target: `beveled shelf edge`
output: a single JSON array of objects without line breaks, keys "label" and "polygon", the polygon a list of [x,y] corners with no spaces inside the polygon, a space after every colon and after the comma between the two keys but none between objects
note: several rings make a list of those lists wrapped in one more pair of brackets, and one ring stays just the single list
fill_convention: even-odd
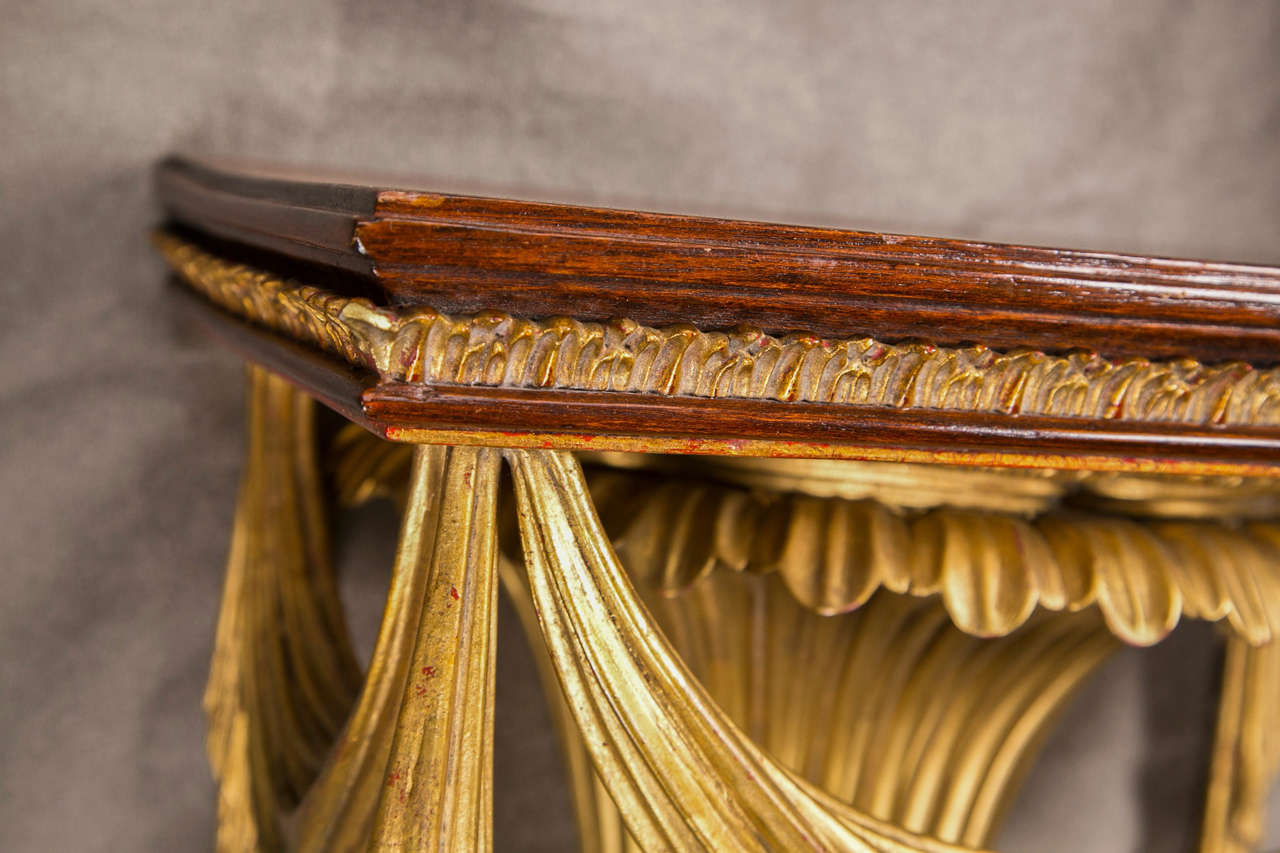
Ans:
[{"label": "beveled shelf edge", "polygon": [[266,177],[261,171],[232,172],[172,157],[158,164],[155,181],[163,206],[175,221],[228,239],[359,275],[380,288],[388,301],[429,305],[446,313],[499,309],[530,318],[561,315],[601,321],[623,316],[652,326],[686,322],[708,330],[750,324],[773,334],[806,332],[825,337],[871,336],[887,342],[925,340],[938,345],[984,344],[996,348],[1027,347],[1055,353],[1085,347],[1108,357],[1192,357],[1208,363],[1237,359],[1260,365],[1280,362],[1280,269],[1256,265],[1178,260],[626,211]]},{"label": "beveled shelf edge", "polygon": [[[1107,432],[1065,419],[1019,418],[1017,429],[997,428],[975,438],[967,413],[931,412],[925,415],[877,407],[863,407],[866,418],[845,423],[843,434],[816,438],[801,419],[800,428],[777,424],[774,436],[763,433],[764,419],[748,431],[725,425],[743,422],[737,404],[759,407],[760,401],[660,397],[645,394],[629,395],[628,407],[619,407],[618,394],[436,385],[428,386],[383,381],[375,374],[246,322],[175,282],[168,290],[181,311],[206,332],[247,359],[277,373],[330,408],[378,436],[397,442],[680,454],[835,459],[1071,470],[1113,471],[1189,475],[1280,477],[1280,433],[1269,430],[1227,441],[1201,430],[1159,429],[1159,425],[1109,425]],[[674,413],[700,421],[699,435],[676,435],[660,421]],[[1094,452],[1068,452],[1045,440],[1083,437],[1093,443]],[[627,423],[637,406],[645,407],[645,422]],[[584,411],[600,414],[585,432]],[[796,412],[795,403],[774,403]],[[1278,461],[1257,462],[1259,455]]]},{"label": "beveled shelf edge", "polygon": [[167,215],[175,221],[216,237],[276,253],[288,258],[368,277],[372,272],[371,262],[355,250],[354,232],[357,221],[373,216],[376,206],[377,191],[359,186],[267,178],[248,173],[239,174],[178,157],[167,157],[156,164],[154,178],[156,195]]}]

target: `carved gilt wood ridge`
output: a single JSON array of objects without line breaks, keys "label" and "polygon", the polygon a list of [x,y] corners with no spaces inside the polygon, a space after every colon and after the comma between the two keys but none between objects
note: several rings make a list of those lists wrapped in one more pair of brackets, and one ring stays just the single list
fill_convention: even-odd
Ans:
[{"label": "carved gilt wood ridge", "polygon": [[[1205,515],[1216,509],[1226,518],[1189,518],[1187,500],[1175,502],[1173,517],[1160,517],[1161,506],[1135,499],[1130,517],[1089,511],[1088,501],[1095,490],[1114,493],[1119,477],[839,462],[829,463],[855,482],[846,496],[831,494],[821,466],[807,460],[706,460],[685,473],[624,470],[618,464],[664,471],[658,459],[611,454],[585,457],[608,465],[590,468],[593,501],[627,569],[663,596],[679,596],[718,569],[753,575],[778,574],[782,587],[803,607],[826,616],[857,610],[881,589],[922,598],[938,598],[958,630],[977,637],[1003,637],[1020,629],[1040,610],[1074,612],[1097,608],[1110,632],[1128,644],[1146,646],[1161,641],[1182,617],[1223,622],[1245,643],[1261,647],[1280,634],[1280,525],[1274,517],[1242,518],[1237,505],[1212,500],[1215,487],[1230,491],[1225,484],[1200,481],[1188,484],[1207,493],[1199,508]],[[380,441],[354,426],[344,431],[335,472],[338,498],[353,504],[381,492],[407,468],[410,448]],[[1170,489],[1169,478],[1125,479],[1129,494]],[[1059,506],[1067,482],[1087,483],[1088,489],[1075,497],[1076,507]],[[966,491],[992,494],[982,505],[956,505],[955,497]],[[739,479],[742,463],[756,462],[752,478]],[[920,492],[929,492],[931,501],[921,506]],[[1252,500],[1266,504],[1266,497],[1255,492]]]},{"label": "carved gilt wood ridge", "polygon": [[1193,360],[1155,361],[1138,358],[1110,361],[1082,351],[1060,356],[1036,351],[996,352],[985,347],[949,348],[920,343],[888,344],[865,338],[832,342],[802,333],[779,338],[752,329],[709,333],[689,327],[649,328],[623,319],[605,325],[563,318],[528,320],[493,311],[453,317],[422,307],[392,309],[278,277],[219,257],[163,232],[155,240],[170,266],[192,287],[226,309],[296,339],[320,347],[387,379],[416,382],[654,393],[662,395],[840,403],[973,412],[1033,414],[1138,421],[1247,426],[1280,426],[1280,368],[1261,369],[1239,362],[1208,366]]}]

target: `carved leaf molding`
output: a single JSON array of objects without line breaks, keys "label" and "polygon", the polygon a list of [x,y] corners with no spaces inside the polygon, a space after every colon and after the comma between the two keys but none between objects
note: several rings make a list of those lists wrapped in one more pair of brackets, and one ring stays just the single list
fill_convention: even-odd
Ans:
[{"label": "carved leaf molding", "polygon": [[690,326],[655,329],[622,319],[603,324],[560,318],[529,321],[498,312],[451,316],[423,307],[391,309],[285,279],[222,259],[174,236],[160,232],[155,242],[171,268],[188,284],[222,307],[291,337],[320,347],[391,379],[412,382],[655,393],[664,395],[798,401],[1196,424],[1280,425],[1280,368],[1258,369],[1240,362],[1208,366],[1193,360],[1154,361],[1138,358],[1110,362],[1086,351],[1054,356],[1030,349],[1000,353],[983,346],[949,348],[923,343],[888,344],[869,338],[836,341],[803,334],[775,337],[749,327],[730,332],[701,331]]}]

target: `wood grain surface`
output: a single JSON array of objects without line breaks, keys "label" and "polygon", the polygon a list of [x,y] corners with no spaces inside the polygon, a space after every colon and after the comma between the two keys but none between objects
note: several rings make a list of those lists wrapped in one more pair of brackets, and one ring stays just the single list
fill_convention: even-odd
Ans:
[{"label": "wood grain surface", "polygon": [[157,169],[157,189],[168,216],[180,224],[290,257],[355,273],[373,282],[388,303],[429,305],[443,311],[499,310],[531,317],[564,315],[590,321],[624,317],[652,325],[687,323],[706,330],[752,325],[771,333],[806,332],[828,337],[874,336],[883,341],[921,340],[940,345],[978,343],[1001,349],[1094,350],[1108,357],[1192,357],[1208,362],[1241,360],[1262,366],[1280,361],[1280,270],[1265,267],[1038,248],[440,194],[225,171],[171,158]]}]

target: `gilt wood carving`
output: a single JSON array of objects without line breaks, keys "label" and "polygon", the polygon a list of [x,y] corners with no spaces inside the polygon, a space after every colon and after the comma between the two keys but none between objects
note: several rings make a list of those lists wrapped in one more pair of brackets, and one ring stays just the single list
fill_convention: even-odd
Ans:
[{"label": "gilt wood carving", "polygon": [[[605,210],[299,181],[166,161],[157,175],[170,223],[156,243],[187,290],[179,300],[203,326],[250,357],[249,444],[208,691],[209,753],[219,784],[220,850],[487,849],[491,846],[495,601],[500,577],[529,634],[564,741],[584,850],[960,850],[989,845],[1028,767],[1066,702],[1119,645],[1158,643],[1181,617],[1218,621],[1229,639],[1202,834],[1203,851],[1246,851],[1260,839],[1262,803],[1280,759],[1275,732],[1280,715],[1280,484],[1280,275],[1277,270]],[[325,544],[326,495],[341,507],[390,496],[404,509],[392,584],[372,663],[362,677],[349,645]],[[353,420],[328,449],[315,445],[313,396]]]},{"label": "gilt wood carving", "polygon": [[214,302],[253,321],[333,352],[351,363],[375,370],[384,381],[639,393],[675,396],[851,404],[855,405],[1209,425],[1280,426],[1280,368],[1259,370],[1238,361],[1210,367],[1188,359],[1158,363],[1136,358],[1113,363],[1082,351],[1061,357],[1026,350],[1003,355],[982,347],[960,349],[921,344],[888,345],[869,338],[831,341],[801,334],[779,339],[749,327],[732,332],[702,332],[689,325],[655,330],[625,319],[602,325],[564,318],[536,322],[497,312],[452,317],[427,308],[380,309],[366,299],[352,298],[282,280],[227,261],[163,234],[157,243],[175,272]]},{"label": "gilt wood carving", "polygon": [[[808,336],[782,343],[760,335],[703,334],[687,328],[665,333],[620,323],[605,327],[564,320],[537,323],[491,314],[456,321],[430,310],[382,311],[365,301],[282,280],[262,271],[219,258],[175,237],[159,235],[157,243],[186,282],[243,317],[333,352],[352,365],[370,369],[374,381],[356,382],[335,404],[387,437],[408,441],[758,455],[831,457],[1133,470],[1280,474],[1280,427],[1275,426],[1277,373],[1240,364],[1209,368],[1191,362],[1157,363],[1136,359],[1115,365],[1082,355],[1060,358],[1033,353],[999,357],[987,350],[950,351],[924,346],[890,347],[862,340],[834,346]],[[231,334],[256,360],[288,358],[277,342],[236,331]],[[310,367],[294,377],[324,397],[334,369]]]}]

